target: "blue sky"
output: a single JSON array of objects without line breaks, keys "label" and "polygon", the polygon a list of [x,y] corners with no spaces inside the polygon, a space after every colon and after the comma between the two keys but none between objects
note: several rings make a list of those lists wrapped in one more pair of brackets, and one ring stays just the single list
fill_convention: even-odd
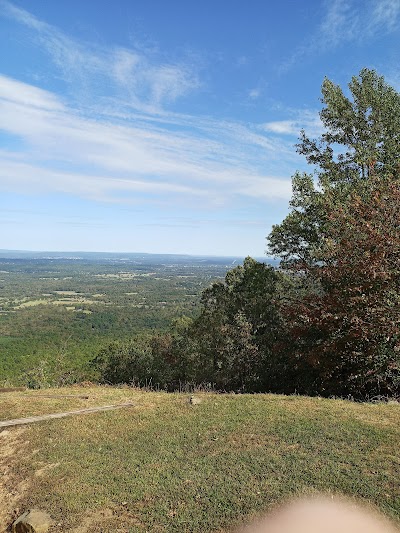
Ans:
[{"label": "blue sky", "polygon": [[266,236],[274,223],[279,223],[287,212],[291,192],[290,175],[307,167],[293,148],[301,127],[313,137],[321,131],[318,114],[321,83],[326,76],[343,86],[364,67],[374,68],[399,90],[400,86],[400,0],[283,0],[276,2],[261,0],[201,0],[135,0],[85,0],[15,0],[0,0],[0,248],[38,250],[141,252],[263,256]]}]

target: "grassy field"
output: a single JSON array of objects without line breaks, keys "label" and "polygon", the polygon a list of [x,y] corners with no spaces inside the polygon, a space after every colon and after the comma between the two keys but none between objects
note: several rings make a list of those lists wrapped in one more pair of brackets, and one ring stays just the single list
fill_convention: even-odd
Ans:
[{"label": "grassy field", "polygon": [[[359,404],[338,400],[267,395],[234,395],[198,394],[200,405],[189,405],[187,395],[137,391],[133,389],[100,387],[74,388],[0,394],[0,414],[3,419],[70,410],[88,406],[120,403],[130,400],[136,404],[131,408],[38,423],[24,428],[12,428],[0,433],[0,457],[2,473],[3,515],[0,530],[19,512],[27,508],[36,507],[47,510],[58,524],[54,531],[76,532],[139,532],[150,531],[203,532],[230,531],[239,524],[296,494],[323,492],[346,495],[368,502],[396,520],[400,520],[400,404]],[[45,393],[90,395],[90,400],[43,398]]]}]

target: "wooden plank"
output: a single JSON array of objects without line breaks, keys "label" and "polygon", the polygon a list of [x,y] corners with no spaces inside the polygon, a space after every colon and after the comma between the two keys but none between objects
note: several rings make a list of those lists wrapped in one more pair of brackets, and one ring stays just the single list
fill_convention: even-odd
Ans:
[{"label": "wooden plank", "polygon": [[27,418],[16,419],[5,421],[0,421],[0,428],[15,426],[24,425],[52,419],[56,419],[71,416],[98,412],[112,410],[135,406],[132,402],[128,402],[123,404],[111,405],[87,408],[71,411],[59,413],[36,416],[31,417]]},{"label": "wooden plank", "polygon": [[0,388],[0,393],[13,392],[22,391],[26,391],[26,387],[2,387],[4,388]]},{"label": "wooden plank", "polygon": [[89,396],[83,395],[67,395],[47,394],[31,394],[33,395],[29,395],[29,397],[34,398],[56,398],[65,399],[63,398],[72,399],[89,399]]}]

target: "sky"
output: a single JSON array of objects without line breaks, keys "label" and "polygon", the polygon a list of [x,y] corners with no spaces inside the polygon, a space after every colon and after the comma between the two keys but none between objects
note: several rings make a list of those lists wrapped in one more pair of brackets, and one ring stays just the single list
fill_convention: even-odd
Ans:
[{"label": "sky", "polygon": [[291,193],[291,177],[296,170],[308,170],[304,160],[296,153],[295,145],[302,127],[311,138],[323,132],[319,118],[321,85],[325,76],[346,89],[349,80],[364,67],[374,68],[400,91],[400,0],[245,0],[113,0],[56,0],[0,0],[0,249],[172,253],[261,257],[265,253],[267,236],[273,224],[280,223],[288,212]]}]

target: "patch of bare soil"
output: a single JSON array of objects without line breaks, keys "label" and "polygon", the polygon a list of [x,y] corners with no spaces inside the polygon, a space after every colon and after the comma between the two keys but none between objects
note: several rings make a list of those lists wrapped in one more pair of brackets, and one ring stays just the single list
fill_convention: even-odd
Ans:
[{"label": "patch of bare soil", "polygon": [[105,519],[107,519],[113,516],[112,510],[108,509],[104,509],[99,511],[89,513],[83,518],[82,523],[78,526],[73,528],[69,533],[85,533],[93,530],[94,526],[98,525]]},{"label": "patch of bare soil", "polygon": [[20,512],[18,505],[20,500],[27,490],[27,481],[16,477],[15,468],[19,455],[23,453],[27,443],[23,438],[26,428],[15,428],[7,430],[0,431],[0,531],[4,532]]},{"label": "patch of bare soil", "polygon": [[122,505],[111,508],[105,508],[86,514],[83,518],[80,525],[69,530],[69,533],[125,533],[131,527],[144,528],[143,524],[138,520],[134,514],[130,512]]}]

